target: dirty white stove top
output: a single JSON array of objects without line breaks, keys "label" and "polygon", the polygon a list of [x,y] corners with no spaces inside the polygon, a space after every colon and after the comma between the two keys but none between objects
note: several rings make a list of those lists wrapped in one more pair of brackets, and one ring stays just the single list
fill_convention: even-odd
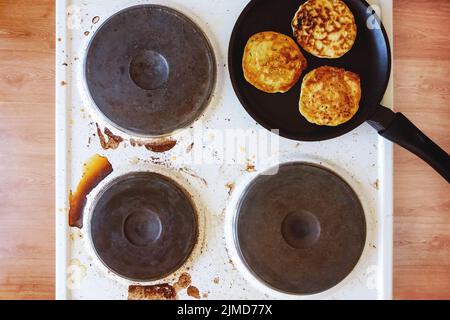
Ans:
[{"label": "dirty white stove top", "polygon": [[[199,240],[191,256],[177,272],[161,280],[143,284],[147,285],[164,283],[175,284],[184,271],[189,274],[202,299],[390,299],[392,295],[392,146],[379,137],[366,123],[343,137],[324,142],[294,142],[265,132],[268,139],[279,145],[279,152],[269,157],[261,157],[244,140],[238,147],[233,156],[229,156],[230,150],[223,144],[222,137],[226,130],[241,130],[255,139],[263,130],[242,108],[232,89],[227,70],[227,54],[229,38],[235,21],[248,1],[236,0],[109,1],[103,0],[57,0],[56,85],[57,150],[56,217],[56,293],[58,299],[127,299],[129,285],[138,283],[124,279],[108,270],[98,259],[92,246],[89,231],[89,213],[93,199],[108,182],[125,173],[133,171],[153,171],[165,174],[179,183],[192,195],[199,212]],[[131,147],[130,141],[133,137],[115,129],[99,114],[88,94],[83,75],[84,58],[89,41],[104,21],[116,12],[128,6],[151,3],[169,6],[185,14],[198,24],[209,38],[216,55],[218,74],[214,96],[204,115],[190,127],[173,135],[178,144],[171,150],[162,154],[154,154],[144,148]],[[231,221],[238,199],[249,182],[259,173],[279,162],[307,161],[324,165],[344,177],[357,193],[364,206],[368,228],[366,245],[362,257],[353,272],[339,285],[325,292],[311,296],[293,296],[274,291],[252,277],[238,257],[231,241]],[[114,169],[113,173],[98,185],[89,196],[85,212],[85,227],[80,229],[67,226],[68,192],[75,189],[82,174],[83,163],[95,153],[108,157]],[[107,127],[126,140],[115,150],[103,150],[97,138],[95,122],[102,128]],[[392,1],[379,1],[383,22],[392,42]],[[392,106],[393,93],[391,83],[383,101],[384,105]],[[194,299],[181,289],[177,295],[177,299]]]}]

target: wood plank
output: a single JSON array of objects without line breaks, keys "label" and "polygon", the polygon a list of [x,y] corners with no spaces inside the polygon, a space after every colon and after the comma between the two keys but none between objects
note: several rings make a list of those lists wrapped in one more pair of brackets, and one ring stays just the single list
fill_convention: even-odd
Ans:
[{"label": "wood plank", "polygon": [[9,0],[0,2],[0,175],[2,182],[0,186],[0,271],[0,299],[50,299],[54,297],[54,152],[54,1],[21,1]]},{"label": "wood plank", "polygon": [[[394,298],[399,299],[450,299],[450,186],[427,165],[415,156],[396,146],[395,150],[394,235]],[[394,43],[395,109],[404,113],[420,128],[446,150],[450,152],[450,43],[448,35],[450,30],[450,2],[446,0],[433,1],[432,5],[426,0],[401,1],[395,0],[394,5],[394,13],[395,39]]]}]

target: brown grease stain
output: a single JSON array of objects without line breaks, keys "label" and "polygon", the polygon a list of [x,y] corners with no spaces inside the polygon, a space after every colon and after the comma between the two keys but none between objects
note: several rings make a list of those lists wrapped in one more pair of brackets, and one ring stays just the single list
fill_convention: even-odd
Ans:
[{"label": "brown grease stain", "polygon": [[114,135],[109,129],[105,127],[104,129],[104,133],[107,137],[108,138],[106,141],[105,137],[101,131],[100,127],[99,127],[98,123],[96,123],[97,129],[97,133],[100,141],[101,147],[105,150],[109,149],[113,149],[114,150],[118,148],[120,144],[123,140],[123,138],[117,135]]},{"label": "brown grease stain", "polygon": [[163,140],[152,143],[148,143],[144,145],[147,150],[159,153],[165,152],[171,150],[176,145],[177,141],[175,140],[170,139],[168,140]]},{"label": "brown grease stain", "polygon": [[191,277],[188,273],[184,272],[180,275],[180,276],[177,282],[174,286],[181,289],[185,289],[190,286],[192,281],[191,282]]},{"label": "brown grease stain", "polygon": [[157,153],[161,153],[166,152],[170,150],[176,146],[177,140],[171,139],[164,139],[152,142],[145,142],[133,139],[130,139],[130,142],[131,146],[136,147],[136,146],[140,147],[144,146],[147,150]]},{"label": "brown grease stain", "polygon": [[138,285],[130,285],[128,291],[128,300],[176,300],[177,296],[177,293],[175,289],[172,285],[165,283],[161,284],[144,286]]},{"label": "brown grease stain", "polygon": [[87,199],[87,195],[107,176],[113,171],[112,165],[111,164],[106,157],[96,154],[86,161],[83,166],[83,172],[82,177],[76,189],[75,194],[70,191],[69,198],[69,202],[70,206],[69,211],[69,226],[73,227],[82,228],[83,226],[83,212]]},{"label": "brown grease stain", "polygon": [[196,299],[200,299],[201,298],[200,293],[198,288],[194,286],[189,286],[187,289],[187,294],[192,297]]}]

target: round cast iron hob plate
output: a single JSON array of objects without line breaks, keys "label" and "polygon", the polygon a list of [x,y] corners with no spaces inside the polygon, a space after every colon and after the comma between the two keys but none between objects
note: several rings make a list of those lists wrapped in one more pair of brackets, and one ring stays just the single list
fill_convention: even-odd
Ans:
[{"label": "round cast iron hob plate", "polygon": [[258,176],[247,188],[240,200],[235,220],[234,238],[239,253],[244,263],[253,275],[271,288],[285,293],[303,295],[319,293],[332,288],[344,279],[355,267],[364,249],[366,238],[366,221],[362,206],[356,194],[344,180],[329,170],[317,165],[297,162],[282,165],[276,175]]},{"label": "round cast iron hob plate", "polygon": [[95,34],[88,47],[85,66],[85,74],[88,91],[101,113],[119,129],[134,134],[148,136],[159,136],[166,135],[189,125],[200,116],[210,101],[216,81],[216,64],[213,50],[207,38],[197,25],[184,15],[174,9],[157,5],[139,5],[122,10],[108,19]]},{"label": "round cast iron hob plate", "polygon": [[197,240],[198,224],[196,211],[187,193],[179,186],[168,178],[156,173],[145,172],[127,174],[113,181],[98,197],[93,208],[91,220],[91,234],[94,248],[101,261],[110,269],[119,275],[125,278],[138,281],[149,281],[163,278],[177,270],[186,260],[191,253]]}]

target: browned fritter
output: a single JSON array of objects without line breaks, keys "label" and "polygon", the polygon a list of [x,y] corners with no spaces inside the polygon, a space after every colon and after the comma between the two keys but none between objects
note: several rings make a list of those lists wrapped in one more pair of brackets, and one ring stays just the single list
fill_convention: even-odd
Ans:
[{"label": "browned fritter", "polygon": [[303,79],[300,100],[300,113],[310,122],[318,125],[337,126],[348,121],[358,112],[361,95],[360,77],[355,73],[339,68],[324,66],[316,69],[307,74]]},{"label": "browned fritter", "polygon": [[345,3],[339,0],[309,0],[300,6],[292,21],[292,25],[294,36],[302,48],[313,55],[322,58],[340,58],[352,48],[356,39],[357,29],[354,17],[352,13]]},{"label": "browned fritter", "polygon": [[245,79],[251,84],[260,90],[269,93],[286,92],[292,88],[297,82],[301,74],[307,65],[306,60],[294,40],[287,36],[276,32],[266,31],[254,35],[249,39],[245,48],[242,63]]}]

